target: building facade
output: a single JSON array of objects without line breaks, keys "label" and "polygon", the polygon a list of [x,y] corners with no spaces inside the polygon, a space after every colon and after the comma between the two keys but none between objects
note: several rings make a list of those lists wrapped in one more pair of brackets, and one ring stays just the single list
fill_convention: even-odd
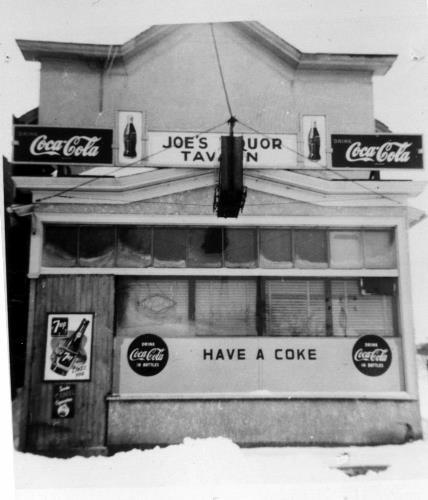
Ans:
[{"label": "building facade", "polygon": [[[112,158],[78,176],[52,177],[14,176],[17,188],[32,195],[32,230],[29,268],[30,288],[24,418],[20,448],[41,453],[105,453],[109,450],[180,442],[184,437],[226,436],[243,445],[400,443],[421,436],[416,378],[408,252],[408,230],[421,216],[406,201],[423,190],[422,182],[381,181],[375,167],[335,168],[330,138],[376,134],[371,77],[387,73],[396,56],[302,53],[256,22],[231,23],[155,26],[120,46],[18,41],[25,58],[42,62],[38,135],[31,151],[51,164],[68,163],[75,174],[90,167],[91,143],[88,130],[112,130]],[[219,218],[213,208],[220,158],[220,137],[228,134],[229,110],[237,119],[234,134],[243,137],[243,182],[247,192],[242,212],[235,218]],[[77,161],[58,160],[60,150],[74,143],[49,138],[50,128],[85,129],[84,146]],[[368,154],[362,145],[353,160]]]}]

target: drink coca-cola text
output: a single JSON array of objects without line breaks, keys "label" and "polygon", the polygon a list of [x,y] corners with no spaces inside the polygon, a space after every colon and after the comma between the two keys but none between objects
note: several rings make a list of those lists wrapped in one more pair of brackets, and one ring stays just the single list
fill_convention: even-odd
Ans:
[{"label": "drink coca-cola text", "polygon": [[392,359],[392,354],[391,349],[387,342],[383,338],[372,334],[371,334],[360,337],[354,344],[352,351],[352,359],[354,364],[359,371],[365,375],[370,376],[381,376],[389,369]]},{"label": "drink coca-cola text", "polygon": [[35,156],[45,155],[52,156],[79,157],[87,157],[91,158],[96,157],[99,153],[100,149],[97,144],[101,139],[101,137],[95,136],[90,137],[82,135],[75,135],[66,140],[55,140],[49,139],[47,135],[44,134],[37,137],[31,142],[30,149],[31,154]]},{"label": "drink coca-cola text", "polygon": [[389,351],[386,349],[382,349],[380,348],[372,350],[364,350],[362,347],[355,352],[354,357],[354,361],[381,362],[386,362],[388,358]]},{"label": "drink coca-cola text", "polygon": [[129,357],[130,360],[133,361],[139,360],[140,361],[163,361],[165,353],[165,348],[154,348],[147,350],[136,348],[130,352]]},{"label": "drink coca-cola text", "polygon": [[144,376],[154,376],[161,372],[165,367],[168,361],[169,356],[168,347],[164,340],[155,334],[147,333],[139,336],[132,341],[128,348],[127,355],[128,364],[133,371],[139,375]]},{"label": "drink coca-cola text", "polygon": [[347,161],[352,162],[356,162],[361,161],[366,162],[389,163],[405,163],[409,162],[411,153],[407,150],[413,145],[409,142],[405,142],[389,141],[379,146],[362,146],[362,142],[354,142],[347,148],[345,156]]}]

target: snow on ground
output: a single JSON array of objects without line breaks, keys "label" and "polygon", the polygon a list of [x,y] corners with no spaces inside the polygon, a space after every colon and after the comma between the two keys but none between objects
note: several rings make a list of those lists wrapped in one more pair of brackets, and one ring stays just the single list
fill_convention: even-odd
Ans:
[{"label": "snow on ground", "polygon": [[[134,450],[117,454],[111,457],[76,457],[69,459],[55,459],[15,452],[16,499],[55,498],[104,499],[108,498],[175,499],[179,498],[220,500],[233,499],[341,499],[354,500],[404,498],[411,500],[428,498],[428,439],[402,445],[321,448],[313,447],[260,448],[242,449],[226,438],[186,439],[182,444],[145,451]],[[425,358],[418,355],[419,383],[424,430],[424,435],[428,437],[428,372]],[[350,477],[336,467],[361,465],[387,466],[386,470]]]}]

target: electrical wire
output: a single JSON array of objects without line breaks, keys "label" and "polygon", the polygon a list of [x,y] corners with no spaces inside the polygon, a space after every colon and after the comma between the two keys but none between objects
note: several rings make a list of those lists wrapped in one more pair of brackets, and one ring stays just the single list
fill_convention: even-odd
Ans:
[{"label": "electrical wire", "polygon": [[228,111],[231,119],[233,116],[233,114],[229,98],[225,81],[222,67],[218,49],[217,43],[214,30],[214,26],[213,23],[210,23],[211,32],[217,61],[218,67],[223,88]]},{"label": "electrical wire", "polygon": [[[34,204],[37,204],[52,198],[60,196],[66,193],[71,192],[95,181],[99,179],[99,177],[94,177],[81,183],[76,186],[70,187],[34,201]],[[163,148],[163,149],[153,153],[145,156],[127,165],[122,166],[118,167],[111,172],[111,175],[118,171],[124,168],[128,168],[134,166],[139,163],[147,160],[152,157],[162,153],[163,152],[168,150],[167,148]],[[201,134],[207,133],[227,123],[227,120],[213,126],[206,130],[198,132],[192,136],[197,139]],[[144,166],[138,165],[138,167],[144,168]]]},{"label": "electrical wire", "polygon": [[[351,179],[344,174],[339,171],[335,170],[327,169],[328,171],[333,172],[345,180],[353,183],[361,187],[370,193],[393,202],[403,207],[408,207],[397,200],[386,195],[382,193],[379,193],[371,189],[370,188],[354,179]],[[237,122],[244,126],[246,128],[254,132],[267,138],[269,138],[268,135],[258,130],[243,122],[237,117]],[[294,153],[299,156],[316,164],[315,161],[308,158],[304,155],[298,151],[291,148],[289,146],[283,145],[284,148]],[[299,174],[308,176],[312,178],[314,177],[303,173],[304,168],[301,169],[299,169]],[[284,169],[290,171],[297,170],[295,169]],[[320,169],[316,169],[318,170],[323,171]]]}]

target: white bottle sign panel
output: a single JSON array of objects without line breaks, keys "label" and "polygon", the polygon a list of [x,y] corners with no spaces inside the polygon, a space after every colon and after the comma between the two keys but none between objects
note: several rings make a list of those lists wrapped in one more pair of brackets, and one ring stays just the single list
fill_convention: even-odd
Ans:
[{"label": "white bottle sign panel", "polygon": [[47,327],[44,381],[51,381],[90,380],[90,375],[91,352],[93,321],[93,313],[87,313],[77,314],[75,313],[57,313],[48,315]]},{"label": "white bottle sign panel", "polygon": [[143,113],[134,111],[118,111],[117,137],[116,137],[118,148],[118,164],[131,166],[136,165],[141,161],[143,154],[142,142],[143,134]]},{"label": "white bottle sign panel", "polygon": [[326,158],[326,133],[325,116],[321,115],[305,115],[302,119],[302,138],[304,161],[304,166],[310,168],[324,167],[327,165]]}]

